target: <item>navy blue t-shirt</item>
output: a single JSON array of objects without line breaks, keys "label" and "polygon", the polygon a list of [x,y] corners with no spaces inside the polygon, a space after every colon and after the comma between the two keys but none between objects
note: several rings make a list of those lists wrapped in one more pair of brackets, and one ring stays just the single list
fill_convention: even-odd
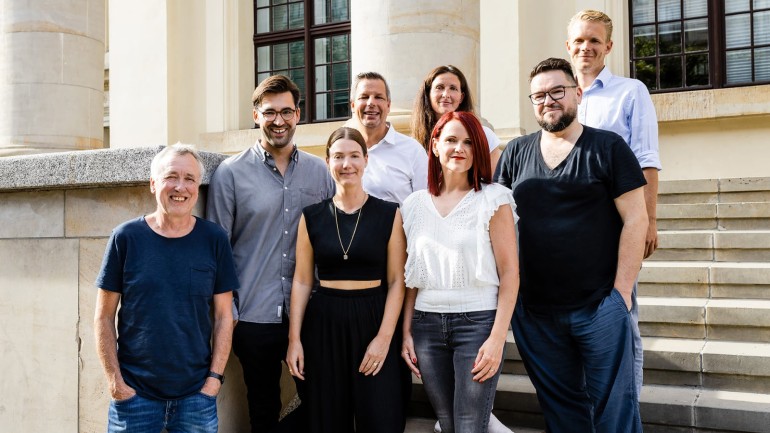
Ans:
[{"label": "navy blue t-shirt", "polygon": [[194,394],[202,388],[210,366],[212,325],[210,313],[213,295],[234,290],[239,287],[229,241],[224,230],[214,223],[198,218],[191,233],[181,238],[166,238],[154,232],[145,221],[144,216],[122,224],[114,229],[106,249],[101,270],[96,281],[96,287],[122,294],[118,314],[118,359],[124,380],[142,397],[159,400],[178,399]]},{"label": "navy blue t-shirt", "polygon": [[520,296],[525,305],[536,308],[562,311],[580,308],[596,302],[609,294],[613,287],[616,273],[620,235],[623,224],[613,200],[625,193],[645,185],[646,181],[636,158],[622,138],[615,133],[583,126],[584,130],[566,159],[551,170],[544,161],[540,147],[541,131],[512,140],[501,157],[496,179],[501,184],[512,189],[520,219],[518,223],[520,262]]}]

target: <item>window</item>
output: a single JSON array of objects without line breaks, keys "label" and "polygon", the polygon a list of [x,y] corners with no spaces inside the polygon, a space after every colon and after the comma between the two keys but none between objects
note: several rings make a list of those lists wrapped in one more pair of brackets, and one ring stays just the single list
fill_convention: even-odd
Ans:
[{"label": "window", "polygon": [[632,76],[643,81],[652,92],[714,88],[770,83],[770,0],[631,0],[631,66]]},{"label": "window", "polygon": [[349,100],[350,84],[350,0],[254,0],[255,24],[254,43],[255,47],[256,85],[272,74],[283,74],[292,79],[300,88],[302,117],[301,122],[305,123],[344,119],[350,116]]}]

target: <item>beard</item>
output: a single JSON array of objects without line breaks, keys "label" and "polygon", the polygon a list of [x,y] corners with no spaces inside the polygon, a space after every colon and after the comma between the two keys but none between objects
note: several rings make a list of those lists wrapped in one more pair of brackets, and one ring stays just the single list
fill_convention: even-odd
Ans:
[{"label": "beard", "polygon": [[550,122],[546,121],[543,117],[538,118],[537,121],[540,127],[547,132],[553,133],[562,131],[571,125],[577,116],[577,107],[576,109],[563,111],[561,117],[555,122]]},{"label": "beard", "polygon": [[269,127],[262,129],[262,141],[268,144],[272,147],[276,149],[280,149],[285,147],[293,143],[294,127],[288,128],[287,132],[284,136],[280,138],[276,138],[273,134]]}]

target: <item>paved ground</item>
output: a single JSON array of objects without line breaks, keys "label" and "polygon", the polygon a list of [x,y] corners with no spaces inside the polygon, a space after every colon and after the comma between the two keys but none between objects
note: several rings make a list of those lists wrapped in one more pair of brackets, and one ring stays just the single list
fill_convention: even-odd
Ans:
[{"label": "paved ground", "polygon": [[[404,433],[432,433],[435,420],[431,420],[423,418],[411,418],[407,420],[407,425]],[[512,426],[508,426],[516,433],[542,433],[542,431],[540,430],[528,428],[521,428]]]}]

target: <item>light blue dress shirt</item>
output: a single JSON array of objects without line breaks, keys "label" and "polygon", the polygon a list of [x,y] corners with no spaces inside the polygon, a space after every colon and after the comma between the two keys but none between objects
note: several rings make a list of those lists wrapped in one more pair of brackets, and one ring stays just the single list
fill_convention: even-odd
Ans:
[{"label": "light blue dress shirt", "polygon": [[641,168],[653,168],[662,169],[659,154],[657,116],[649,92],[643,83],[638,80],[613,75],[606,65],[587,91],[583,92],[582,101],[578,108],[578,119],[580,123],[591,127],[608,130],[616,133],[622,137],[630,147],[640,163]]}]

